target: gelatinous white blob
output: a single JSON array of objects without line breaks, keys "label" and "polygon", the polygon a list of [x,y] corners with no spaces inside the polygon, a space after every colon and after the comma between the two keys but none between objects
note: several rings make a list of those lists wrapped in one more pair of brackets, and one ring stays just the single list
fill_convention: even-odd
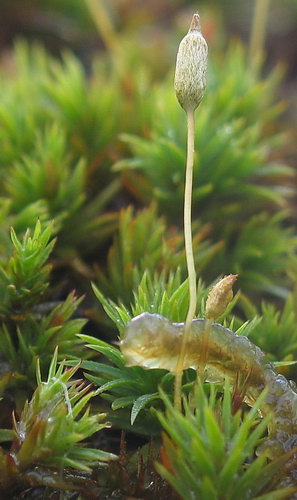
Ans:
[{"label": "gelatinous white blob", "polygon": [[[219,324],[213,323],[207,341],[206,380],[210,382],[222,382],[227,375],[235,385],[238,374],[242,374],[247,379],[245,398],[245,402],[251,406],[265,387],[268,387],[268,394],[261,408],[261,412],[264,416],[272,412],[272,418],[269,424],[269,437],[261,447],[269,456],[273,458],[297,446],[297,394],[284,376],[276,373],[272,364],[268,362],[263,352],[246,337],[237,335],[233,332]],[[137,365],[146,368],[154,368],[165,369],[174,372],[181,344],[181,340],[184,328],[184,323],[172,323],[166,318],[157,314],[144,313],[131,320],[127,325],[120,346],[128,365]],[[192,323],[191,333],[186,348],[186,355],[184,361],[184,368],[199,368],[200,358],[200,352],[206,352],[203,348],[205,320],[196,318]]]}]

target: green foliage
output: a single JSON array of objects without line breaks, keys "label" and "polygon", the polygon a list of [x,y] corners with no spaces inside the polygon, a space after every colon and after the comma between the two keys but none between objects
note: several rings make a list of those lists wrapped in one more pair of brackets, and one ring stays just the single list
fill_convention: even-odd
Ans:
[{"label": "green foliage", "polygon": [[[239,274],[239,283],[243,291],[261,291],[284,298],[288,295],[289,280],[287,279],[288,263],[288,259],[296,250],[297,241],[295,231],[290,227],[284,227],[284,222],[287,214],[279,212],[273,216],[267,213],[261,213],[253,216],[241,226],[238,236],[234,242],[230,237],[225,238],[230,242],[216,260],[214,267],[213,272],[217,272],[221,269],[227,269],[232,273]],[[228,221],[224,229],[228,235]]]},{"label": "green foliage", "polygon": [[[279,483],[285,474],[285,466],[290,457],[289,453],[268,464],[264,455],[254,458],[256,447],[268,424],[269,417],[264,419],[259,423],[257,416],[257,411],[266,394],[261,395],[251,410],[242,417],[241,413],[232,414],[232,401],[229,387],[225,386],[223,399],[218,399],[217,390],[213,385],[208,398],[201,385],[190,402],[185,401],[185,415],[174,409],[168,398],[164,398],[166,409],[166,415],[159,413],[159,419],[166,433],[163,437],[163,444],[165,451],[163,464],[157,464],[157,470],[175,489],[183,499],[203,500],[228,498],[230,500],[237,500],[238,498],[251,499],[289,498],[297,488],[278,488]],[[246,466],[252,457],[253,463]]]},{"label": "green foliage", "polygon": [[[121,335],[126,324],[134,317],[144,312],[156,313],[161,314],[176,322],[184,321],[188,307],[189,298],[188,281],[182,281],[180,271],[168,273],[164,272],[159,275],[155,273],[152,275],[148,272],[144,273],[138,286],[133,292],[133,300],[127,307],[120,300],[118,304],[110,299],[105,297],[97,287],[93,285],[94,292],[107,314],[117,327]],[[198,285],[197,298],[197,305],[199,313],[203,310],[204,304],[202,300],[205,296],[207,291],[204,287],[201,280]]]},{"label": "green foliage", "polygon": [[14,374],[13,377],[20,373],[30,382],[34,381],[34,376],[37,356],[41,356],[42,362],[41,366],[43,371],[47,369],[51,361],[55,347],[58,345],[60,350],[60,357],[72,355],[81,355],[83,348],[82,344],[76,336],[82,329],[86,322],[86,319],[70,319],[82,300],[75,297],[74,293],[70,293],[64,302],[59,303],[54,307],[50,304],[50,310],[46,315],[48,304],[41,305],[35,309],[32,313],[24,317],[19,315],[14,318],[15,326],[11,322],[3,323],[0,329],[0,337],[1,345],[0,349]]},{"label": "green foliage", "polygon": [[29,156],[24,156],[15,166],[12,170],[7,181],[7,191],[12,201],[12,206],[13,210],[17,211],[21,210],[29,204],[39,200],[45,200],[48,205],[48,212],[52,218],[58,216],[60,219],[74,212],[79,208],[83,201],[84,196],[85,174],[85,167],[84,162],[80,161],[75,165],[71,165],[71,159],[68,151],[65,134],[64,130],[56,124],[42,134],[37,135],[36,145],[33,153]]},{"label": "green foliage", "polygon": [[[117,86],[103,83],[99,68],[91,86],[80,62],[69,53],[63,57],[63,61],[59,62],[50,57],[40,46],[30,47],[23,43],[18,43],[15,49],[15,57],[16,73],[13,79],[9,75],[3,74],[1,81],[0,122],[1,165],[9,165],[15,160],[19,161],[23,155],[31,153],[35,149],[36,131],[43,131],[51,124],[59,124],[65,131],[69,146],[71,145],[73,158],[77,160],[84,156],[94,160],[96,155],[101,154],[116,132],[116,126],[119,107],[118,102]],[[103,157],[97,159],[97,166],[102,162]],[[34,99],[30,98],[34,94]]]},{"label": "green foliage", "polygon": [[7,263],[1,265],[0,270],[0,293],[1,305],[0,313],[2,317],[17,312],[24,312],[40,299],[40,297],[47,287],[50,268],[46,262],[53,248],[54,240],[50,241],[52,230],[50,226],[42,230],[40,221],[37,221],[32,237],[29,229],[21,242],[17,237],[15,231],[11,228],[11,237],[14,248],[14,253]]},{"label": "green foliage", "polygon": [[[18,421],[14,422],[14,436],[12,442],[11,452],[6,454],[1,448],[0,459],[0,487],[7,487],[10,483],[15,481],[26,480],[26,475],[37,466],[50,466],[55,468],[68,467],[87,472],[91,471],[91,467],[115,459],[115,455],[96,449],[85,447],[80,442],[107,426],[102,421],[106,415],[102,414],[90,415],[90,409],[85,407],[94,395],[89,386],[84,386],[80,380],[71,380],[79,366],[64,371],[63,363],[57,368],[57,349],[50,366],[46,382],[42,382],[40,372],[37,370],[37,387],[30,402],[26,403]],[[53,477],[52,485],[56,484]]]},{"label": "green foliage", "polygon": [[[267,200],[280,204],[284,201],[282,191],[276,186],[271,186],[271,181],[275,176],[276,182],[280,175],[292,175],[292,171],[287,167],[269,162],[269,154],[279,143],[280,139],[277,135],[265,136],[264,125],[280,112],[279,106],[271,106],[279,77],[277,71],[264,81],[258,81],[258,70],[247,65],[245,51],[239,47],[231,47],[220,64],[212,65],[209,77],[208,92],[197,114],[196,137],[197,158],[193,192],[194,207],[199,206],[199,215],[208,221],[222,221],[235,204],[243,210],[242,215],[248,215],[251,203],[264,206]],[[139,170],[144,173],[151,186],[150,195],[157,199],[165,211],[171,216],[180,215],[182,208],[184,171],[185,163],[185,117],[183,111],[178,109],[171,87],[171,81],[156,89],[154,117],[149,138],[125,135],[121,137],[129,145],[133,155],[131,159],[121,160],[115,164],[115,170]],[[261,179],[261,186],[254,180]]]},{"label": "green foliage", "polygon": [[[159,274],[160,285],[159,290],[164,282],[166,274],[179,268],[183,271],[184,276],[186,275],[185,268],[186,264],[183,237],[175,228],[167,229],[164,218],[157,216],[157,208],[155,204],[151,204],[151,206],[134,216],[132,206],[122,210],[119,216],[119,228],[108,254],[106,271],[97,271],[99,285],[101,290],[113,300],[119,300],[128,307],[133,297],[133,292],[140,283],[143,275],[146,271],[156,275],[152,280],[157,284]],[[220,244],[212,245],[205,239],[210,227],[204,226],[196,230],[193,238],[194,246],[194,256],[198,272],[200,272],[220,249]],[[172,291],[180,278],[180,274],[170,286]],[[150,293],[147,298],[149,304],[151,299],[155,302]],[[155,307],[149,305],[149,310]]]},{"label": "green foliage", "polygon": [[49,216],[46,205],[42,200],[29,204],[17,213],[13,213],[11,199],[2,197],[0,200],[0,260],[3,262],[7,260],[7,255],[9,255],[11,251],[11,246],[10,229],[12,226],[17,234],[25,233],[26,230],[33,227],[38,219],[42,222],[48,221]]},{"label": "green foliage", "polygon": [[247,50],[242,44],[233,41],[225,52],[223,58],[221,52],[214,53],[214,57],[209,59],[208,80],[208,99],[213,101],[212,114],[216,116],[219,122],[227,122],[230,117],[243,118],[248,125],[252,124],[257,120],[261,124],[270,122],[278,116],[284,107],[284,103],[276,101],[277,90],[283,75],[283,72],[280,66],[276,66],[272,72],[265,78],[261,77],[261,73],[262,69],[261,64],[255,65],[249,64]]},{"label": "green foliage", "polygon": [[[61,62],[54,61],[41,47],[31,47],[19,42],[15,50],[15,77],[2,75],[0,86],[0,144],[1,148],[0,167],[0,194],[12,219],[11,223],[17,229],[32,227],[38,215],[45,220],[55,217],[55,231],[64,231],[57,247],[62,247],[61,256],[65,259],[78,259],[74,249],[79,246],[81,253],[87,253],[102,244],[115,228],[118,214],[102,213],[102,209],[119,190],[120,183],[111,176],[108,168],[110,163],[108,148],[110,141],[116,139],[119,107],[118,98],[119,91],[117,84],[103,83],[106,73],[102,65],[94,71],[94,81],[90,83],[81,64],[74,56],[67,54]],[[17,219],[22,216],[28,224],[21,224]],[[74,233],[72,227],[78,227]]]},{"label": "green foliage", "polygon": [[21,372],[31,384],[34,379],[37,356],[42,356],[42,369],[47,370],[56,345],[59,345],[60,356],[80,354],[82,349],[81,343],[76,335],[80,332],[86,321],[82,319],[70,319],[82,300],[76,298],[74,293],[70,293],[64,302],[51,304],[46,303],[44,295],[48,287],[49,274],[51,268],[47,261],[55,243],[51,238],[52,229],[50,225],[43,229],[39,220],[35,227],[33,234],[28,230],[20,242],[12,228],[11,235],[14,248],[12,257],[0,266],[0,296],[1,300],[0,311],[1,324],[0,329],[0,350],[6,361],[13,380]]},{"label": "green foliage", "polygon": [[[260,318],[256,325],[251,330],[248,337],[265,352],[268,354],[270,359],[274,361],[285,360],[295,360],[297,357],[297,342],[296,319],[296,300],[293,294],[289,294],[282,309],[272,304],[265,302],[262,303],[259,313]],[[255,316],[257,312],[256,308],[249,312]]]}]

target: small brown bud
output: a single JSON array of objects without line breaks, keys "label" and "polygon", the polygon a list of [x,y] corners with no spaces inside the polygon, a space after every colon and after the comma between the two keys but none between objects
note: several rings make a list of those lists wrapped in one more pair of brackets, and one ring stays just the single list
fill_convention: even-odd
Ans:
[{"label": "small brown bud", "polygon": [[224,313],[228,305],[231,301],[233,297],[232,287],[237,279],[238,275],[231,275],[226,276],[217,283],[211,290],[207,298],[206,305],[206,318],[212,321],[216,320],[219,317]]},{"label": "small brown bud", "polygon": [[182,40],[179,46],[177,56],[174,86],[177,98],[181,106],[187,111],[193,111],[198,107],[203,97],[206,84],[207,56],[208,51],[207,44],[201,32],[200,23],[200,19],[198,14],[194,14],[188,34]]}]

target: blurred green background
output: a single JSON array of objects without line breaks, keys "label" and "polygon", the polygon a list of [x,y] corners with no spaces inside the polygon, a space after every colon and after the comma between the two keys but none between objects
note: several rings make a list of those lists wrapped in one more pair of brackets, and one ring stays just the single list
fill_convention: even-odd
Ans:
[{"label": "blurred green background", "polygon": [[[211,51],[224,49],[228,41],[236,36],[249,44],[253,15],[255,4],[254,0],[200,0],[196,2],[187,0],[11,0],[0,0],[0,47],[2,58],[7,57],[7,52],[18,38],[41,42],[53,55],[59,55],[64,49],[71,49],[83,62],[87,69],[96,53],[112,48],[126,40],[133,40],[136,54],[142,53],[156,77],[163,76],[175,63],[176,45],[187,29],[192,13],[198,10],[201,16],[203,31]],[[270,0],[267,36],[265,45],[266,53],[266,68],[270,69],[279,61],[285,64],[286,74],[281,90],[282,94],[292,102],[289,115],[296,120],[297,30],[297,0]],[[137,64],[137,55],[133,61]]]},{"label": "blurred green background", "polygon": [[[238,36],[248,42],[254,6],[254,0],[239,1],[235,0],[202,0],[195,2],[187,0],[77,0],[1,0],[0,5],[1,12],[0,21],[0,42],[2,52],[9,47],[16,37],[23,37],[33,40],[38,40],[45,44],[51,52],[58,53],[65,47],[70,48],[80,55],[87,62],[94,52],[104,49],[105,44],[104,35],[96,30],[96,23],[93,12],[89,12],[91,6],[107,16],[116,32],[121,36],[133,36],[144,50],[153,50],[157,45],[166,56],[176,52],[176,45],[170,43],[179,31],[183,34],[193,12],[198,10],[202,18],[203,30],[210,45],[223,44],[231,37]],[[271,0],[269,8],[267,51],[270,61],[274,62],[280,59],[288,64],[290,78],[296,76],[297,66],[297,0]],[[167,66],[160,66],[164,70]]]}]

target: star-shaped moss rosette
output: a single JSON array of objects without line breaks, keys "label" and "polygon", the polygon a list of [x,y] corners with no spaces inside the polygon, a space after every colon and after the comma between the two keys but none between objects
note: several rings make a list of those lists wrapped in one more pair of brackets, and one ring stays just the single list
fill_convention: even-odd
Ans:
[{"label": "star-shaped moss rosette", "polygon": [[9,453],[0,448],[0,486],[4,491],[14,483],[26,481],[30,484],[32,474],[37,466],[47,468],[47,476],[50,477],[50,470],[52,467],[52,487],[59,483],[54,471],[67,467],[86,472],[91,472],[93,466],[102,465],[117,458],[116,456],[98,449],[85,447],[82,441],[108,426],[104,421],[106,414],[90,414],[90,409],[87,405],[96,393],[80,380],[73,379],[74,374],[78,371],[79,365],[65,371],[63,363],[57,366],[57,348],[49,369],[47,380],[43,383],[39,369],[37,369],[37,387],[30,401],[27,401],[19,417],[14,417],[14,427],[12,431],[2,430],[0,434],[1,439],[5,441],[12,441]]}]

